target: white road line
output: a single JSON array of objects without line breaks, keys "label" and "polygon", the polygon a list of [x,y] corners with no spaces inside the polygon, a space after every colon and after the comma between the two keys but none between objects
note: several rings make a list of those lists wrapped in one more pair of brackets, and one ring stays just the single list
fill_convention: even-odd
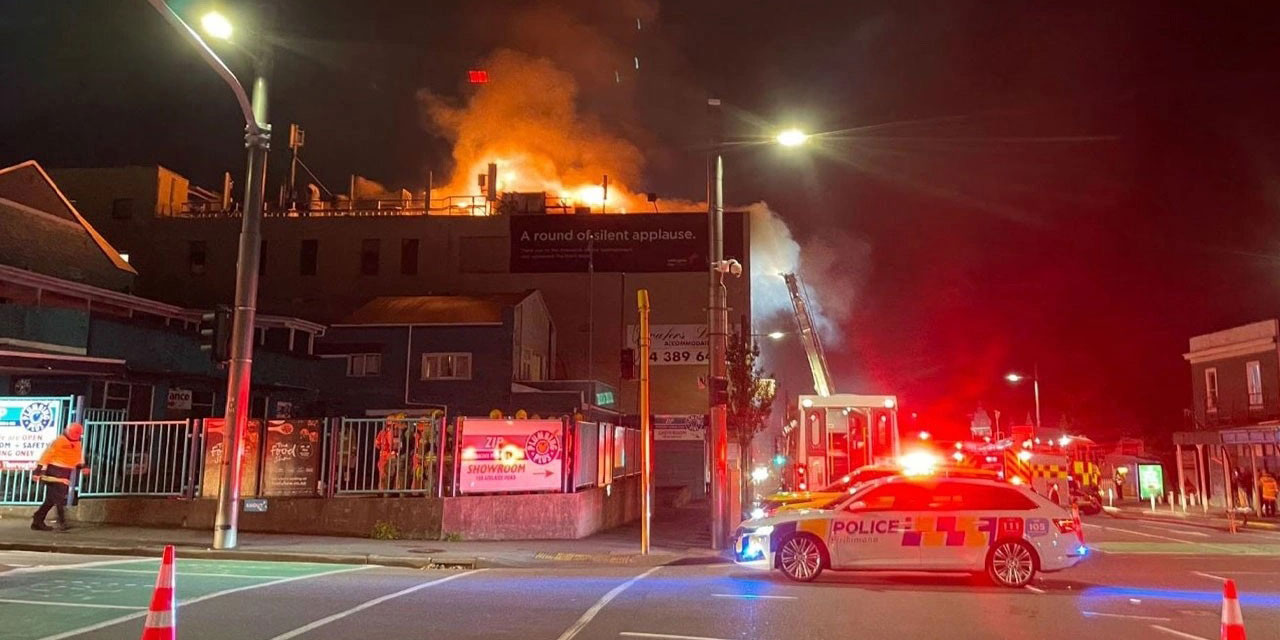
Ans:
[{"label": "white road line", "polygon": [[1134,535],[1169,541],[1177,542],[1187,544],[1196,544],[1191,541],[1165,536],[1141,532],[1128,529],[1113,527],[1102,527],[1103,529],[1120,532],[1127,533]]},{"label": "white road line", "polygon": [[127,559],[105,560],[71,564],[51,565],[42,565],[31,567],[27,567],[13,570],[9,573],[35,573],[69,569],[76,569],[111,565],[127,563],[133,563],[146,561],[146,558],[125,558]]},{"label": "white road line", "polygon": [[[291,576],[267,575],[233,574],[227,573],[211,573],[185,572],[178,568],[177,577],[183,577],[187,576],[194,577],[220,577],[237,578],[260,579],[280,579],[289,577]],[[100,568],[87,568],[86,570],[102,572],[134,573],[155,575],[157,571],[144,569],[122,569]]]},{"label": "white road line", "polygon": [[1160,625],[1153,624],[1149,626],[1154,629],[1170,635],[1188,640],[1211,640],[1200,636],[1191,634],[1164,627]]},{"label": "white road line", "polygon": [[54,601],[24,600],[22,599],[0,599],[0,603],[16,604],[37,605],[89,608],[111,609],[142,610],[147,607],[86,603],[81,603]]},{"label": "white road line", "polygon": [[1217,575],[1216,575],[1198,571],[1191,571],[1192,574],[1219,581],[1224,582],[1228,579]]},{"label": "white road line", "polygon": [[746,594],[736,594],[712,593],[711,597],[728,598],[757,599],[797,600],[798,598],[794,596],[768,595]]},{"label": "white road line", "polygon": [[383,602],[396,598],[436,585],[469,575],[484,571],[484,569],[478,569],[455,574],[420,584],[389,594],[369,600],[356,606],[320,619],[282,634],[275,636],[270,640],[285,640],[293,638],[363,610],[377,605]]},{"label": "white road line", "polygon": [[605,594],[570,627],[557,638],[557,640],[569,640],[577,635],[609,602],[635,583],[657,571],[662,566],[656,566],[634,577],[619,585]]},{"label": "white road line", "polygon": [[1145,529],[1156,530],[1166,530],[1179,535],[1187,535],[1207,538],[1211,536],[1203,532],[1193,531],[1182,529],[1173,529],[1170,527],[1162,528],[1146,525],[1139,525]]},{"label": "white road line", "polygon": [[648,638],[666,640],[725,640],[725,639],[705,637],[701,636],[695,636],[672,634],[644,633],[645,632],[620,632],[619,635],[627,637]]},{"label": "white road line", "polygon": [[1043,594],[1047,592],[1042,589],[1029,585],[1024,585],[1024,589],[1031,591],[1038,594]]},{"label": "white road line", "polygon": [[[245,585],[211,593],[179,603],[180,606],[189,606],[207,600],[248,590],[263,588],[300,580],[369,569],[373,565],[360,565],[320,573],[296,576],[267,582],[259,584]],[[147,610],[138,612],[61,633],[43,637],[38,640],[59,640],[79,635],[146,616]]]},{"label": "white road line", "polygon": [[1166,617],[1162,617],[1122,614],[1106,613],[1104,612],[1082,611],[1082,615],[1089,617],[1103,617],[1153,621],[1170,621],[1171,619]]}]

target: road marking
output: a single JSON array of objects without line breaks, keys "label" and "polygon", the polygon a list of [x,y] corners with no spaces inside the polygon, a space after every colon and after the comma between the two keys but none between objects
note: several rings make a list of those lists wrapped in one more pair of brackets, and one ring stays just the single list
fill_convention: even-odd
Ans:
[{"label": "road marking", "polygon": [[[207,600],[244,591],[273,586],[304,579],[313,578],[369,569],[373,565],[359,565],[318,573],[290,577],[257,584],[245,585],[211,593],[188,600],[179,604],[182,606],[189,606]],[[61,633],[43,637],[38,640],[59,640],[79,635],[145,616],[148,612],[145,610]]]},{"label": "road marking", "polygon": [[1210,639],[1195,635],[1179,631],[1158,625],[1153,624],[1149,626],[1156,630],[1164,632],[1164,633],[1189,640],[1210,640]]},{"label": "road marking", "polygon": [[80,603],[53,601],[25,600],[19,599],[0,599],[0,603],[17,604],[40,605],[91,608],[135,610],[142,610],[147,607],[119,605],[85,603]]},{"label": "road marking", "polygon": [[559,636],[556,640],[569,640],[574,637],[613,599],[625,590],[639,581],[657,571],[662,566],[656,566],[634,577],[619,585],[605,594],[590,608],[569,628]]},{"label": "road marking", "polygon": [[[177,572],[177,577],[220,577],[237,578],[260,579],[278,579],[290,577],[290,576],[217,573],[183,572],[180,568]],[[156,570],[138,569],[91,568],[85,569],[100,572],[134,573],[155,575]]]},{"label": "road marking", "polygon": [[1170,541],[1177,542],[1189,545],[1194,545],[1232,552],[1231,548],[1213,544],[1193,542],[1188,540],[1153,534],[1113,527],[1103,527],[1104,529],[1128,533],[1135,535]]},{"label": "road marking", "polygon": [[1216,575],[1198,571],[1191,571],[1193,574],[1215,580],[1224,582],[1228,579],[1217,575]]},{"label": "road marking", "polygon": [[1029,585],[1024,585],[1024,589],[1031,591],[1035,593],[1042,594],[1046,593],[1046,591],[1037,587]]},{"label": "road marking", "polygon": [[797,600],[798,598],[794,596],[768,595],[746,594],[735,594],[713,593],[711,597],[728,598],[759,599]]},{"label": "road marking", "polygon": [[665,640],[724,640],[724,639],[699,636],[695,636],[671,634],[645,633],[641,632],[620,632],[620,636],[643,638],[649,638]]},{"label": "road marking", "polygon": [[270,640],[286,640],[303,634],[363,610],[377,605],[383,602],[452,580],[484,571],[484,569],[478,569],[455,574],[420,584],[389,594],[369,600],[356,606],[320,619],[282,634],[275,636]]},{"label": "road marking", "polygon": [[1081,611],[1082,615],[1089,617],[1104,617],[1154,621],[1170,621],[1170,618],[1149,616],[1122,614],[1107,613],[1103,612]]},{"label": "road marking", "polygon": [[1147,525],[1139,525],[1146,529],[1161,531],[1159,530],[1170,530],[1178,535],[1185,535],[1202,537],[1207,538],[1211,536],[1205,532],[1192,531],[1183,529],[1159,528]]},{"label": "road marking", "polygon": [[13,570],[11,573],[35,573],[53,571],[67,569],[73,569],[86,568],[144,561],[137,558],[125,558],[127,559],[105,560],[71,564],[51,565],[42,565],[31,567],[27,567]]}]

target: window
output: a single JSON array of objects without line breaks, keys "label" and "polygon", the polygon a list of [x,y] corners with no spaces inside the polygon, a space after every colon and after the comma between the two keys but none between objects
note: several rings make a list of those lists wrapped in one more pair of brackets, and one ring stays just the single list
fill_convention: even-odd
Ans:
[{"label": "window", "polygon": [[401,244],[400,273],[403,275],[417,275],[418,271],[418,263],[419,243],[419,239],[403,239]]},{"label": "window", "polygon": [[204,274],[206,272],[207,260],[207,246],[205,241],[194,240],[189,242],[188,259],[190,273],[196,275]]},{"label": "window", "polygon": [[1263,405],[1262,386],[1260,366],[1260,361],[1248,361],[1246,365],[1247,382],[1248,386],[1249,407],[1254,409],[1259,408]]},{"label": "window", "polygon": [[859,502],[864,503],[857,511],[889,511],[922,510],[929,499],[929,492],[922,487],[913,483],[898,482],[880,486],[865,493],[850,506],[855,505]]},{"label": "window", "polygon": [[301,240],[299,259],[299,269],[300,275],[316,275],[318,262],[318,240],[313,239]]},{"label": "window", "polygon": [[1033,509],[1037,506],[1032,500],[1013,489],[968,483],[942,483],[932,493],[927,508],[931,510],[951,511],[962,510],[981,510],[985,511],[1002,510],[1026,510]]},{"label": "window", "polygon": [[1216,368],[1207,368],[1204,373],[1206,394],[1205,405],[1207,412],[1216,412],[1218,408],[1218,380]]},{"label": "window", "polygon": [[361,246],[360,261],[360,274],[370,276],[378,274],[380,265],[380,240],[376,239],[364,239]]},{"label": "window", "polygon": [[130,219],[133,215],[134,205],[135,202],[133,198],[118,198],[113,200],[111,210],[111,216],[113,219],[120,220]]},{"label": "window", "polygon": [[347,377],[368,377],[380,375],[381,369],[381,354],[374,353],[372,354],[355,354],[347,356]]},{"label": "window", "polygon": [[471,379],[471,353],[428,353],[422,355],[421,380],[464,380]]},{"label": "window", "polygon": [[214,391],[207,391],[193,390],[191,397],[191,409],[188,417],[195,418],[205,418],[214,416]]}]

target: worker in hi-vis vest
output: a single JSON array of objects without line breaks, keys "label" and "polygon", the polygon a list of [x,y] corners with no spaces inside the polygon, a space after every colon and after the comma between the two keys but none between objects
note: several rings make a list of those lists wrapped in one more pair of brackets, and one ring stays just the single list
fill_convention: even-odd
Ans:
[{"label": "worker in hi-vis vest", "polygon": [[65,508],[72,479],[78,470],[86,475],[89,470],[85,465],[82,442],[83,426],[79,423],[71,423],[63,434],[58,436],[44,451],[39,459],[32,480],[41,482],[45,489],[45,499],[33,516],[32,529],[46,531],[52,529],[43,521],[51,508],[56,508],[59,531],[68,529]]}]

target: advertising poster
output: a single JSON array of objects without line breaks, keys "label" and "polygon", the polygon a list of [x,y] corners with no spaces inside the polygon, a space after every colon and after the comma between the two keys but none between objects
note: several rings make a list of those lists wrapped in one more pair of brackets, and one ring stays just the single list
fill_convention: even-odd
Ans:
[{"label": "advertising poster", "polygon": [[262,467],[262,488],[260,496],[313,496],[317,494],[320,471],[320,445],[322,422],[318,420],[269,420],[265,435],[265,456]]},{"label": "advertising poster", "polygon": [[[510,216],[510,272],[517,273],[586,272],[591,264],[596,272],[705,272],[708,268],[708,226],[706,214],[671,214],[589,215],[546,215]],[[743,258],[743,215],[726,212],[725,219],[725,257]]]},{"label": "advertising poster", "polygon": [[[706,324],[677,324],[673,325],[650,325],[651,343],[649,361],[652,366],[682,365],[707,366],[709,359],[709,344]],[[635,325],[628,325],[629,348],[635,349],[639,354],[639,328]]]},{"label": "advertising poster", "polygon": [[1158,464],[1137,464],[1140,498],[1146,500],[1153,496],[1159,498],[1163,496],[1164,490],[1164,483],[1163,479],[1162,466]]},{"label": "advertising poster", "polygon": [[[208,418],[204,420],[204,448],[205,463],[200,494],[204,497],[217,497],[220,485],[221,466],[225,452],[226,421],[222,418]],[[259,466],[259,454],[261,442],[261,420],[251,419],[246,426],[245,439],[242,450],[243,457],[241,471],[241,497],[258,495],[257,480]]]},{"label": "advertising poster", "polygon": [[653,415],[653,434],[654,440],[672,441],[703,441],[705,437],[705,424],[703,415],[659,415]]},{"label": "advertising poster", "polygon": [[459,439],[458,488],[462,494],[549,491],[561,491],[563,486],[565,444],[563,423],[559,420],[520,420],[460,418]]},{"label": "advertising poster", "polygon": [[42,452],[60,434],[63,398],[10,398],[0,398],[0,470],[33,470]]}]

